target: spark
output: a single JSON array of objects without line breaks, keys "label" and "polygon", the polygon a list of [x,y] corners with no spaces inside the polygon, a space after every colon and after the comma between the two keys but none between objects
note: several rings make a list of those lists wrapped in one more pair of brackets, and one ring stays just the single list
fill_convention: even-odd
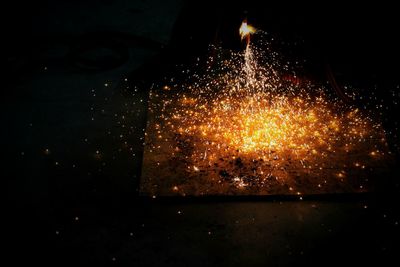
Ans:
[{"label": "spark", "polygon": [[[357,152],[361,155],[348,166],[363,166],[359,170],[363,169],[370,156],[378,155],[377,146],[385,146],[385,138],[381,125],[358,108],[341,102],[330,94],[326,87],[308,82],[298,82],[299,79],[287,65],[280,62],[277,54],[268,47],[250,44],[250,35],[257,31],[244,20],[239,30],[241,39],[247,38],[247,46],[243,52],[220,53],[208,60],[215,63],[202,74],[195,73],[187,83],[161,86],[150,92],[150,112],[153,116],[153,121],[149,125],[148,131],[156,133],[153,137],[146,134],[147,143],[155,144],[149,147],[149,151],[165,151],[165,146],[160,139],[166,137],[171,151],[170,158],[186,162],[185,171],[198,178],[203,173],[209,174],[210,179],[223,184],[227,179],[238,188],[246,188],[268,186],[273,180],[277,183],[286,183],[290,192],[298,192],[294,175],[287,171],[288,162],[299,173],[313,178],[317,188],[325,188],[326,180],[342,180],[348,176],[346,168],[342,170],[347,163],[344,155]],[[249,176],[238,176],[237,169],[249,165],[254,166]],[[178,187],[173,185],[173,191],[178,191]],[[286,78],[289,72],[294,78]],[[384,140],[379,144],[374,140]],[[336,166],[336,171],[331,170]]]}]

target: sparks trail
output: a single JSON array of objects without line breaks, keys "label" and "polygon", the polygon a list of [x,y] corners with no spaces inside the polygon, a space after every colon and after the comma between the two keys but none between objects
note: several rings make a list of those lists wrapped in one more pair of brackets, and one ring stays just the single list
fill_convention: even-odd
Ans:
[{"label": "sparks trail", "polygon": [[170,189],[177,185],[180,189],[171,193],[216,194],[231,192],[231,187],[236,188],[235,194],[245,194],[241,190],[246,188],[246,194],[287,194],[300,193],[361,191],[368,190],[370,182],[367,170],[379,165],[388,153],[384,132],[380,124],[355,107],[345,105],[328,97],[325,88],[310,83],[299,85],[283,79],[283,73],[288,70],[288,66],[279,62],[277,55],[261,39],[261,45],[255,45],[250,42],[250,35],[257,31],[246,23],[239,28],[242,39],[246,39],[246,47],[244,53],[230,52],[228,57],[219,54],[210,60],[216,62],[204,75],[194,74],[189,84],[179,86],[174,90],[154,90],[151,94],[150,117],[145,155],[143,176],[165,176],[159,184],[150,179],[145,182],[142,190],[156,194],[171,194]]}]

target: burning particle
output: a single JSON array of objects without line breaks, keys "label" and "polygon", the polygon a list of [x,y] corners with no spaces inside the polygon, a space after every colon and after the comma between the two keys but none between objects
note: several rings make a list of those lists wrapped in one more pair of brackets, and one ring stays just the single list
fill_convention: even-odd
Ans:
[{"label": "burning particle", "polygon": [[379,151],[373,151],[369,154],[374,157],[375,156],[377,156]]},{"label": "burning particle", "polygon": [[346,175],[342,172],[341,172],[336,175],[340,178],[344,178],[345,176]]}]

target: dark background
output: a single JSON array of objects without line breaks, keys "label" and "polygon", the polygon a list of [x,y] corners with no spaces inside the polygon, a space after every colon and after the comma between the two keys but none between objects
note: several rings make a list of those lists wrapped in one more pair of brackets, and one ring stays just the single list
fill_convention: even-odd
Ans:
[{"label": "dark background", "polygon": [[293,3],[286,1],[247,1],[241,4],[219,1],[144,0],[140,1],[14,1],[2,7],[2,61],[4,77],[1,90],[3,170],[7,190],[5,239],[8,258],[13,263],[52,263],[57,266],[82,264],[152,266],[243,265],[247,266],[367,264],[374,260],[385,266],[392,260],[397,261],[399,184],[396,166],[384,177],[377,177],[377,190],[373,194],[306,197],[301,201],[279,198],[258,199],[254,198],[150,199],[138,197],[143,136],[146,119],[146,100],[151,83],[162,81],[164,76],[173,75],[175,64],[190,64],[198,57],[205,57],[210,43],[233,49],[243,48],[236,33],[243,18],[273,36],[281,52],[290,58],[302,61],[306,78],[325,83],[328,69],[333,73],[339,85],[350,84],[360,88],[362,94],[378,96],[370,105],[380,104],[382,98],[387,108],[383,112],[384,125],[389,134],[391,147],[397,154],[397,122],[399,87],[398,15],[395,7],[382,2],[371,4],[355,4],[326,1],[316,4]]}]

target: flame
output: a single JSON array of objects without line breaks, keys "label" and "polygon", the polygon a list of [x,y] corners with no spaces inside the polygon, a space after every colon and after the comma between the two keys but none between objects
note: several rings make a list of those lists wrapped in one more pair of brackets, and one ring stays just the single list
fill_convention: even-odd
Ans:
[{"label": "flame", "polygon": [[248,22],[244,21],[243,21],[239,29],[239,33],[240,35],[242,40],[246,37],[248,36],[248,39],[250,35],[256,32],[256,28],[246,23]]}]

